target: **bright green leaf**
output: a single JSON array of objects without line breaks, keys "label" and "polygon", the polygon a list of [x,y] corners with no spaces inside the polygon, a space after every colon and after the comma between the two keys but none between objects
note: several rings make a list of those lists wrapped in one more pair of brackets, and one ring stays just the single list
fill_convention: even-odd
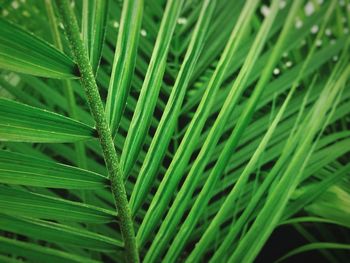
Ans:
[{"label": "bright green leaf", "polygon": [[106,187],[108,182],[107,178],[98,174],[85,170],[66,165],[61,164],[54,162],[35,158],[31,156],[5,151],[0,151],[0,183],[9,184],[32,186],[55,188],[76,189],[94,189]]},{"label": "bright green leaf", "polygon": [[94,137],[94,129],[82,123],[58,114],[12,101],[0,98],[0,141],[34,142],[50,143],[74,142],[88,139]]},{"label": "bright green leaf", "polygon": [[51,78],[57,78],[61,79],[68,78],[76,78],[77,76],[76,67],[73,61],[67,56],[49,44],[30,33],[29,33],[17,26],[2,19],[0,19],[0,68],[32,75]]}]

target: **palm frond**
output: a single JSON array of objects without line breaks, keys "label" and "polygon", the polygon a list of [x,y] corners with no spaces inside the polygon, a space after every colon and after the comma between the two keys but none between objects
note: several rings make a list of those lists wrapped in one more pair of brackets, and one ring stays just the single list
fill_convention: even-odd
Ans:
[{"label": "palm frond", "polygon": [[[44,0],[5,1],[0,6],[0,262],[252,262],[257,261],[286,262],[289,258],[305,262],[309,254],[334,263],[349,261],[344,252],[349,250],[349,153],[350,145],[349,34],[350,19],[347,1],[258,1],[175,0],[99,1]],[[288,247],[269,250],[269,244],[276,238]],[[279,236],[282,229],[291,230],[293,238]],[[293,237],[297,237],[303,242],[297,243]]]}]

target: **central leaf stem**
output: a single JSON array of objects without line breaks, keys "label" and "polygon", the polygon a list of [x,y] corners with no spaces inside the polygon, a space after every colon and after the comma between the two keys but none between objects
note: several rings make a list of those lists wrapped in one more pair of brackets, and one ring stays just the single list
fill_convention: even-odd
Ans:
[{"label": "central leaf stem", "polygon": [[104,109],[89,59],[87,51],[84,46],[81,38],[77,21],[74,13],[70,5],[70,1],[66,0],[56,0],[62,20],[67,38],[71,46],[71,49],[80,72],[80,79],[85,91],[90,109],[96,124],[96,129],[98,133],[111,184],[111,190],[113,194],[117,210],[120,220],[120,225],[125,244],[125,248],[127,252],[127,260],[130,262],[139,262],[139,258],[130,210],[119,164],[119,159],[116,153],[109,126],[104,113]]}]

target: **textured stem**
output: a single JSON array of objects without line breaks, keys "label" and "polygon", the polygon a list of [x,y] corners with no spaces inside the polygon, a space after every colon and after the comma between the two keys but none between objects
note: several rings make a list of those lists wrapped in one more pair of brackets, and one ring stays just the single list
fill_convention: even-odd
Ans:
[{"label": "textured stem", "polygon": [[[53,4],[52,0],[46,0],[45,3],[46,10],[48,15],[48,19],[53,39],[56,47],[63,52],[63,47],[61,39],[58,28],[58,24],[54,12]],[[64,92],[67,99],[68,109],[69,116],[74,119],[78,119],[76,100],[72,86],[70,80],[63,80],[62,83],[64,88]],[[87,168],[87,162],[86,158],[84,142],[75,142],[74,145],[76,153],[77,158],[76,162],[79,167],[85,169]]]},{"label": "textured stem", "polygon": [[110,130],[104,114],[104,109],[94,76],[92,68],[90,64],[87,52],[82,42],[76,18],[68,0],[56,0],[68,40],[71,46],[72,51],[79,69],[81,78],[80,79],[85,91],[90,109],[91,112],[96,123],[96,127],[110,179],[112,192],[115,200],[115,203],[120,220],[120,225],[125,244],[125,248],[127,253],[127,261],[132,262],[139,262],[138,250],[137,249],[132,220],[121,172],[119,168],[119,159],[116,153]]}]

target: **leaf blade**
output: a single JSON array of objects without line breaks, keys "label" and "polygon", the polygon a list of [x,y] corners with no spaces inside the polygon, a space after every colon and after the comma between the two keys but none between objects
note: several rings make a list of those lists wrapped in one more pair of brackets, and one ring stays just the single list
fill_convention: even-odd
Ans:
[{"label": "leaf blade", "polygon": [[137,50],[139,39],[143,10],[144,0],[129,0],[124,2],[116,46],[109,85],[106,106],[106,115],[113,135],[115,134],[119,126],[130,89],[132,77],[134,71],[136,60]]},{"label": "leaf blade", "polygon": [[120,240],[114,239],[80,228],[42,220],[33,218],[5,215],[1,215],[0,229],[18,234],[22,234],[31,237],[46,241],[62,244],[86,248],[99,251],[111,251],[115,249],[115,246],[122,248],[123,244]]},{"label": "leaf blade", "polygon": [[99,189],[107,186],[109,182],[107,178],[98,174],[71,166],[61,164],[47,160],[34,158],[30,156],[6,151],[0,151],[0,183],[17,185],[21,185],[43,187],[53,188],[76,189]]},{"label": "leaf blade", "polygon": [[158,33],[157,40],[152,55],[143,85],[142,86],[140,95],[133,115],[120,159],[124,177],[128,176],[136,160],[144,142],[145,136],[149,128],[152,115],[155,108],[161,85],[166,65],[168,52],[172,35],[175,29],[176,22],[181,10],[184,0],[171,0],[167,2],[165,12],[161,23],[161,27]]},{"label": "leaf blade", "polygon": [[0,19],[0,68],[32,75],[51,78],[57,78],[61,79],[70,78],[76,78],[76,70],[75,63],[67,56],[49,44],[17,26],[8,22],[3,19]]},{"label": "leaf blade", "polygon": [[78,202],[74,202],[35,193],[28,191],[16,190],[4,186],[0,186],[0,209],[5,213],[9,215],[31,217],[39,219],[60,220],[76,222],[97,223],[102,223],[111,222],[117,214],[111,211],[84,204]]},{"label": "leaf blade", "polygon": [[99,66],[106,29],[108,18],[109,0],[99,1],[87,0],[83,1],[82,26],[82,30],[83,40],[85,43],[89,56],[91,65],[95,74],[96,74]]},{"label": "leaf blade", "polygon": [[150,188],[162,161],[174,131],[181,105],[184,99],[190,78],[193,72],[199,56],[202,52],[205,40],[205,36],[207,32],[216,3],[215,1],[204,1],[202,7],[202,12],[199,17],[183,62],[170,96],[161,119],[158,126],[140,171],[130,199],[130,204],[132,213],[135,213],[141,205]]},{"label": "leaf blade", "polygon": [[94,129],[87,125],[77,121],[58,114],[10,100],[0,98],[0,141],[11,141],[51,143],[73,142],[82,140],[92,138],[94,133]]},{"label": "leaf blade", "polygon": [[36,244],[20,241],[3,237],[0,237],[0,244],[1,242],[0,250],[4,253],[8,253],[10,252],[16,255],[20,255],[35,262],[43,262],[41,263],[48,262],[80,262],[97,263],[97,261],[70,253],[64,252],[56,249],[40,246]]}]

